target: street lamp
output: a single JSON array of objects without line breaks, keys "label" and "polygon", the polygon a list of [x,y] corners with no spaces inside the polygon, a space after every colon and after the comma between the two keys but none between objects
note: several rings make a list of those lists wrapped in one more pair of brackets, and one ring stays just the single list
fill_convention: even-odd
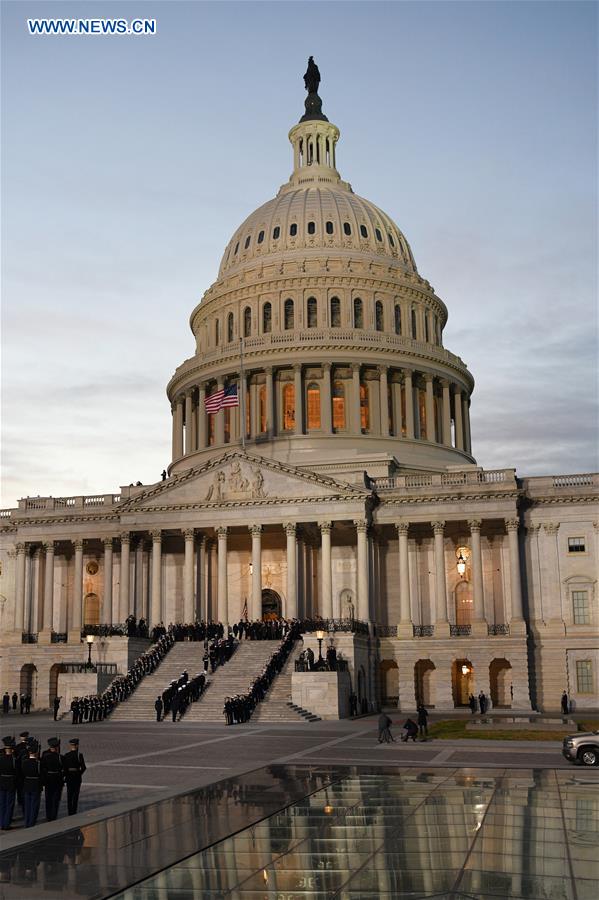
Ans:
[{"label": "street lamp", "polygon": [[318,667],[321,668],[323,663],[322,648],[322,642],[325,637],[325,632],[321,630],[316,630],[316,636],[318,641],[319,647],[319,652]]},{"label": "street lamp", "polygon": [[93,634],[89,634],[86,636],[86,640],[88,647],[88,661],[85,667],[92,668],[92,664],[91,657],[92,647],[95,639]]}]

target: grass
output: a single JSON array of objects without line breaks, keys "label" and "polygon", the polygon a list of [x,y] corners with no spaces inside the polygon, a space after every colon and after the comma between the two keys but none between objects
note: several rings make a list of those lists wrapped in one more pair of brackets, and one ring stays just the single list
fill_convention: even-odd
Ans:
[{"label": "grass", "polygon": [[[455,739],[519,741],[553,741],[560,745],[564,735],[554,731],[496,730],[466,731],[467,720],[447,720],[432,723],[429,727],[429,737],[437,739]],[[585,727],[581,730],[593,730],[585,728],[588,723],[584,723]]]}]

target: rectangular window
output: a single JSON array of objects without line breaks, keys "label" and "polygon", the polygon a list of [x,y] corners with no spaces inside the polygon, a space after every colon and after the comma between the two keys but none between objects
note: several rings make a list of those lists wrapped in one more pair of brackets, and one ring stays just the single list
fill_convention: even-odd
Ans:
[{"label": "rectangular window", "polygon": [[578,590],[572,592],[573,612],[573,618],[574,624],[578,624],[583,625],[590,624],[590,610],[588,594],[587,590]]},{"label": "rectangular window", "polygon": [[589,659],[585,660],[576,660],[576,669],[577,691],[580,694],[588,694],[593,693],[593,677],[592,660]]},{"label": "rectangular window", "polygon": [[584,553],[586,549],[585,544],[585,537],[568,537],[568,553]]}]

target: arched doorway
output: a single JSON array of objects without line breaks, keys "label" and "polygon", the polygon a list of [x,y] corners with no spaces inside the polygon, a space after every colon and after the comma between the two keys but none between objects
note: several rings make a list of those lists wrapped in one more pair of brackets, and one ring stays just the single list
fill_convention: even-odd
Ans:
[{"label": "arched doorway", "polygon": [[380,661],[379,667],[380,693],[383,705],[388,705],[397,706],[399,695],[399,675],[397,662],[395,660],[385,659]]},{"label": "arched doorway", "polygon": [[58,693],[58,677],[63,668],[62,663],[56,663],[50,668],[49,677],[49,698],[51,704]]},{"label": "arched doorway", "polygon": [[262,620],[267,621],[281,618],[282,614],[282,603],[280,595],[269,587],[262,590]]},{"label": "arched doorway", "polygon": [[20,685],[19,694],[32,697],[32,705],[35,706],[37,691],[38,674],[36,666],[30,663],[22,666],[20,674]]},{"label": "arched doorway", "polygon": [[84,625],[100,625],[100,603],[98,595],[94,593],[87,593],[84,599]]},{"label": "arched doorway", "polygon": [[469,625],[472,623],[473,597],[472,587],[468,581],[462,580],[457,585],[455,589],[455,609],[456,625]]},{"label": "arched doorway", "polygon": [[470,694],[475,694],[475,689],[474,672],[472,664],[468,659],[454,660],[452,667],[452,693],[455,707],[460,707],[467,706]]},{"label": "arched doorway", "polygon": [[511,663],[503,657],[492,660],[489,668],[491,700],[493,707],[506,708],[511,708],[512,704],[512,670]]},{"label": "arched doorway", "polygon": [[435,676],[436,668],[430,659],[422,659],[417,661],[414,668],[415,695],[417,703],[421,703],[426,707],[433,707],[435,704]]}]

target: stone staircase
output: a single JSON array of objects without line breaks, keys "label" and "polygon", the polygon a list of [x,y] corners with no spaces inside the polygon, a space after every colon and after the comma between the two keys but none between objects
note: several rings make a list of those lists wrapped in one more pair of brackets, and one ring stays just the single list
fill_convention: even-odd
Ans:
[{"label": "stone staircase", "polygon": [[200,700],[189,707],[184,717],[184,722],[215,722],[224,723],[223,706],[226,697],[246,693],[252,681],[261,671],[271,656],[280,646],[280,640],[242,640],[230,661],[217,669],[210,678],[211,684]]},{"label": "stone staircase", "polygon": [[[204,644],[200,641],[193,642],[177,642],[167,654],[154,672],[143,679],[138,685],[131,697],[118,705],[110,717],[112,721],[129,720],[151,721],[155,719],[154,703],[158,695],[162,693],[173,679],[178,679],[182,672],[186,670],[191,678],[196,674],[203,671],[203,664]],[[208,675],[208,680],[214,676]],[[226,667],[235,657],[235,653],[233,657]]]},{"label": "stone staircase", "polygon": [[292,703],[292,675],[298,652],[294,646],[281,672],[273,682],[264,700],[257,707],[251,719],[252,723],[282,723],[308,721],[312,722],[321,721],[319,717],[299,707]]}]

